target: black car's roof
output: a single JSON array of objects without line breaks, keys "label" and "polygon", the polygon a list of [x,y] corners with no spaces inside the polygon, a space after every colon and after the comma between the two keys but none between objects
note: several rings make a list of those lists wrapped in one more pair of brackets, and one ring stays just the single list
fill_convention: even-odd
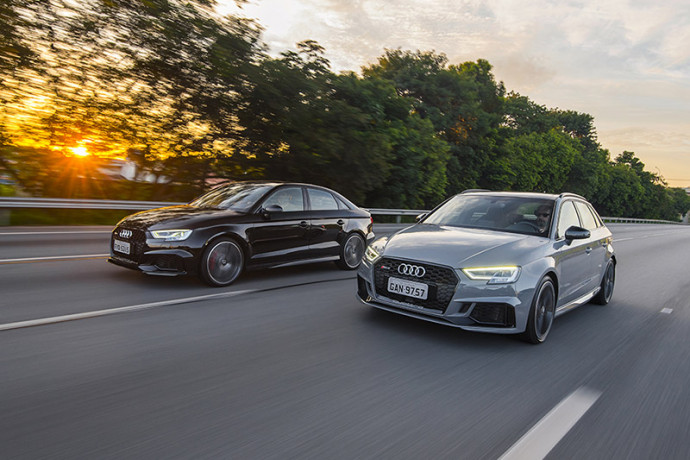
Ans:
[{"label": "black car's roof", "polygon": [[279,186],[300,186],[316,188],[326,190],[336,195],[347,204],[357,208],[358,206],[350,201],[350,200],[340,193],[327,187],[314,184],[295,182],[290,182],[270,180],[251,180],[249,181],[233,181],[221,184],[216,187],[217,188],[238,184],[257,185],[264,185],[276,187]]}]

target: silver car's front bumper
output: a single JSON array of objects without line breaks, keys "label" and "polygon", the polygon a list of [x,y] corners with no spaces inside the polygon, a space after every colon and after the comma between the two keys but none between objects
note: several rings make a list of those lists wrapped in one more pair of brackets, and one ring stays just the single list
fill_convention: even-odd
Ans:
[{"label": "silver car's front bumper", "polygon": [[[525,331],[535,286],[522,286],[520,282],[503,285],[488,285],[484,282],[472,281],[459,270],[443,267],[448,270],[453,270],[458,280],[451,297],[449,301],[441,306],[433,302],[427,302],[388,293],[385,282],[380,281],[388,275],[379,273],[377,286],[375,271],[382,268],[375,266],[379,261],[374,264],[364,260],[359,269],[357,279],[358,283],[357,296],[362,303],[383,310],[419,319],[466,330],[504,334],[515,334]],[[416,280],[433,285],[433,280]],[[412,263],[422,263],[418,261],[408,261]],[[397,278],[401,275],[393,273]]]}]

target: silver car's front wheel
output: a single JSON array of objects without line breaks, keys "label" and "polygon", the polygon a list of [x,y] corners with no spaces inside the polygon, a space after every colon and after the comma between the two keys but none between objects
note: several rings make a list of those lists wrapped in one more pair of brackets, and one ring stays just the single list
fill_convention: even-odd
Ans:
[{"label": "silver car's front wheel", "polygon": [[540,283],[536,291],[529,314],[527,326],[524,337],[529,343],[538,344],[544,342],[551,328],[555,314],[556,299],[555,290],[552,280],[546,276]]}]

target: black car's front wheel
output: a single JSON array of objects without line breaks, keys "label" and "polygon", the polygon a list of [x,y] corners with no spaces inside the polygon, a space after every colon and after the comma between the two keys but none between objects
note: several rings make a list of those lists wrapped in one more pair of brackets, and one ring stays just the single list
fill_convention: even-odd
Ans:
[{"label": "black car's front wheel", "polygon": [[233,240],[229,238],[221,238],[211,242],[204,251],[202,256],[200,274],[202,279],[212,286],[226,286],[232,283],[241,273],[244,267],[244,254],[240,246]]},{"label": "black car's front wheel", "polygon": [[527,342],[538,344],[545,341],[551,328],[555,314],[556,298],[554,285],[550,278],[544,277],[541,281],[536,291],[532,304],[528,318],[527,327],[523,336]]},{"label": "black car's front wheel", "polygon": [[366,244],[363,237],[357,233],[350,233],[341,246],[340,254],[340,258],[336,263],[341,269],[348,270],[354,270],[360,265],[365,249]]}]

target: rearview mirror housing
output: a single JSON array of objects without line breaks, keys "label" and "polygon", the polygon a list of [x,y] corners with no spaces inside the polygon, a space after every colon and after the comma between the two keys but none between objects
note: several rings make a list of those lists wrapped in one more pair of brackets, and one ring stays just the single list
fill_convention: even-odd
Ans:
[{"label": "rearview mirror housing", "polygon": [[566,241],[570,242],[574,240],[581,239],[588,239],[591,235],[590,231],[581,227],[577,226],[570,226],[566,231],[564,236],[565,236]]},{"label": "rearview mirror housing", "polygon": [[283,208],[281,206],[277,205],[270,205],[262,209],[262,214],[265,219],[270,219],[271,214],[283,212]]}]

